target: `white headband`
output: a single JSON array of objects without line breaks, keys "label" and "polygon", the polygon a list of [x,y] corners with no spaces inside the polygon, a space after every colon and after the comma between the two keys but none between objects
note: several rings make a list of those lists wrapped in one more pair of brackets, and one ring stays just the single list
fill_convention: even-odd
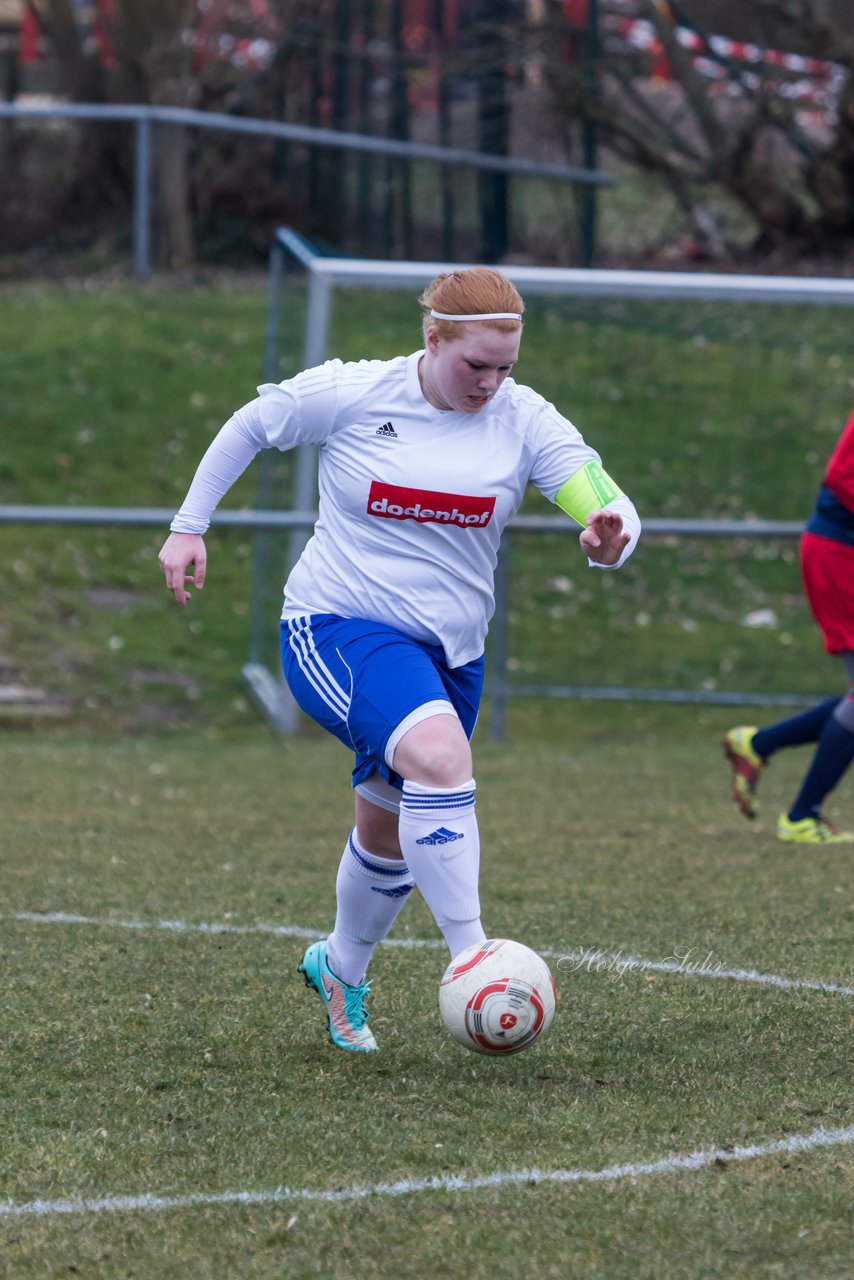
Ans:
[{"label": "white headband", "polygon": [[458,322],[495,320],[502,319],[521,321],[523,316],[519,313],[501,312],[461,315],[441,313],[431,309],[430,314],[433,318]]}]

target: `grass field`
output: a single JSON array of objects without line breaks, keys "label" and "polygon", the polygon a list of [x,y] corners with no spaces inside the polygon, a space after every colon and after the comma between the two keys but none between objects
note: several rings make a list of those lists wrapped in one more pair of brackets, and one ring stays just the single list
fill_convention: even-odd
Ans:
[{"label": "grass field", "polygon": [[[261,725],[238,675],[246,654],[253,540],[241,532],[212,531],[209,584],[185,614],[173,609],[155,567],[163,530],[0,525],[0,677],[43,692],[54,716],[0,710],[0,939],[5,997],[0,1044],[0,1277],[21,1280],[68,1274],[150,1280],[277,1277],[617,1280],[852,1280],[852,963],[854,896],[846,847],[798,851],[777,844],[772,827],[806,764],[802,752],[779,756],[765,777],[763,819],[752,828],[732,808],[719,740],[729,723],[771,713],[629,703],[511,700],[505,743],[487,743],[488,701],[476,751],[485,924],[542,950],[554,970],[560,1008],[547,1041],[499,1063],[468,1055],[442,1032],[435,994],[446,956],[428,912],[414,895],[373,965],[372,1022],[382,1053],[355,1060],[328,1045],[318,1003],[294,972],[306,943],[332,927],[334,869],[352,817],[346,752],[310,728],[282,741]],[[646,516],[804,518],[852,398],[850,321],[843,312],[680,311],[557,305],[530,309],[521,373],[577,421]],[[260,282],[227,281],[191,288],[5,289],[0,313],[0,503],[177,507],[204,445],[261,378],[265,297]],[[620,575],[589,575],[565,536],[514,540],[511,670],[518,680],[827,694],[840,686],[803,602],[792,542],[647,540]],[[390,354],[417,344],[411,301],[346,297],[336,303],[334,349],[345,356]],[[296,299],[285,317],[281,374],[299,366],[301,315]],[[827,813],[850,826],[854,817],[848,777]],[[246,475],[227,505],[252,505],[257,478]],[[275,467],[276,500],[287,506],[287,459]],[[271,637],[282,582],[270,580]]]},{"label": "grass field", "polygon": [[[751,829],[728,803],[721,713],[603,708],[530,733],[528,708],[515,710],[515,745],[477,748],[485,921],[494,933],[519,936],[549,956],[558,988],[559,1013],[547,1041],[509,1061],[478,1059],[450,1041],[439,1023],[435,993],[446,955],[421,900],[412,900],[373,965],[372,1023],[382,1052],[354,1059],[328,1045],[318,1002],[294,972],[307,940],[330,929],[335,865],[351,817],[344,750],[318,737],[282,742],[258,733],[233,740],[20,735],[4,741],[3,889],[0,901],[4,1002],[0,1065],[0,1275],[27,1280],[68,1273],[102,1277],[456,1277],[691,1278],[779,1277],[839,1280],[854,1274],[850,1216],[854,1171],[851,1065],[851,860],[839,847],[805,852],[776,845],[769,820]],[[784,801],[802,763],[794,753],[777,761],[764,782],[769,817]],[[340,780],[318,807],[318,779],[329,772]]]}]

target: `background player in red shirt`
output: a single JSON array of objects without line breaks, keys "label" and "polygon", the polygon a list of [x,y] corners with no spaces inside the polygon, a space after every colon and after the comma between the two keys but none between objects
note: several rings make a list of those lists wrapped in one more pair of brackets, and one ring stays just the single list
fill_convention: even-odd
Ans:
[{"label": "background player in red shirt", "polygon": [[847,680],[847,693],[841,698],[830,698],[808,711],[762,729],[740,725],[728,731],[723,740],[724,751],[732,766],[732,791],[735,804],[746,817],[753,819],[758,809],[756,794],[762,769],[774,752],[787,747],[816,742],[815,752],[792,807],[778,818],[777,836],[781,841],[811,844],[854,842],[854,832],[840,830],[821,815],[824,800],[840,781],[854,758],[854,415],[853,411],[829,461],[816,505],[800,541],[801,568],[807,599],[823,635],[826,651],[841,657]]}]

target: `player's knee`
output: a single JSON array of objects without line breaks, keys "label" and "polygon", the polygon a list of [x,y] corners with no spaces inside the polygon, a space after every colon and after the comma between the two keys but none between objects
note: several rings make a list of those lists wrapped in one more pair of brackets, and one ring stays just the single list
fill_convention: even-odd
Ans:
[{"label": "player's knee", "polygon": [[426,786],[441,788],[454,787],[470,779],[472,775],[472,760],[470,746],[460,723],[456,717],[444,715],[432,717],[416,725],[405,734],[395,750],[393,768],[405,779]]},{"label": "player's knee", "polygon": [[378,807],[357,793],[355,800],[356,831],[362,847],[377,856],[395,859],[402,858],[398,834],[398,813]]},{"label": "player's knee", "polygon": [[838,703],[833,712],[834,719],[844,728],[850,732],[854,733],[854,684],[850,684],[847,696],[842,698]]}]

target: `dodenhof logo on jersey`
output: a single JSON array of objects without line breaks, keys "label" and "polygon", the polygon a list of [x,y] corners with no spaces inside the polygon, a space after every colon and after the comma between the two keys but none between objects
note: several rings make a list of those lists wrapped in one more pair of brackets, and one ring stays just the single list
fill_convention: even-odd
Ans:
[{"label": "dodenhof logo on jersey", "polygon": [[465,528],[485,527],[492,518],[496,500],[494,496],[478,496],[449,493],[398,486],[373,480],[370,490],[367,508],[368,514],[381,518],[400,520],[410,519],[424,523],[450,524]]}]

